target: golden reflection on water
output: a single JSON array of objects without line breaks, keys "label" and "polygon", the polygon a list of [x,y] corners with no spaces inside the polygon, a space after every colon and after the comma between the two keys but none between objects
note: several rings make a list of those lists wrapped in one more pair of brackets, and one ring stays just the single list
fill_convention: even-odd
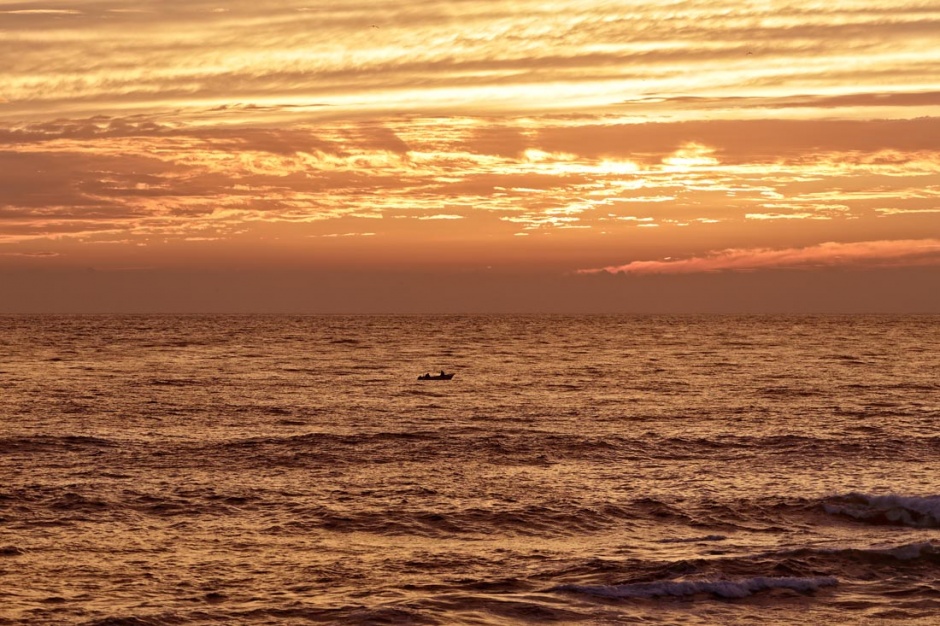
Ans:
[{"label": "golden reflection on water", "polygon": [[[936,419],[940,406],[937,318],[886,318],[435,317],[425,318],[150,317],[30,318],[5,319],[2,415],[0,510],[0,575],[8,620],[41,623],[290,623],[295,622],[514,623],[551,620],[609,623],[665,617],[690,623],[755,623],[769,610],[779,621],[874,617],[890,610],[926,621],[937,551],[940,504],[935,498]],[[683,596],[682,583],[715,580],[745,597],[718,601],[710,591]],[[441,369],[457,372],[453,381],[415,381],[416,374]],[[597,588],[626,597],[598,597]]]}]

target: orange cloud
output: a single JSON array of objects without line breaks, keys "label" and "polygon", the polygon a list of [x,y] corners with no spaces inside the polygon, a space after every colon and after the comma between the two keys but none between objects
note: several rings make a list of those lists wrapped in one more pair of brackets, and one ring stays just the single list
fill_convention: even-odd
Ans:
[{"label": "orange cloud", "polygon": [[940,239],[890,240],[846,243],[829,242],[802,248],[773,249],[761,248],[724,250],[699,257],[653,261],[636,261],[623,265],[596,269],[582,270],[578,273],[674,274],[705,273],[727,271],[753,271],[762,269],[809,268],[851,266],[883,266],[940,265]]},{"label": "orange cloud", "polygon": [[896,0],[886,9],[855,1],[767,3],[705,0],[680,7],[658,3],[613,3],[603,0],[520,0],[510,3],[425,1],[411,4],[388,0],[359,3],[312,3],[305,0],[280,0],[274,3],[228,0],[223,9],[205,0],[163,0],[154,4],[69,0],[67,8],[29,8],[40,3],[19,2],[0,10],[7,46],[0,77],[11,117],[56,116],[61,109],[90,111],[192,109],[208,106],[266,106],[273,102],[326,103],[345,113],[377,110],[450,112],[504,109],[515,111],[621,107],[625,99],[644,116],[659,112],[668,116],[701,117],[703,111],[733,110],[732,118],[757,107],[800,116],[800,109],[879,110],[936,107],[937,99],[935,63],[937,16],[919,0]]},{"label": "orange cloud", "polygon": [[0,256],[9,257],[41,258],[52,258],[60,256],[60,254],[56,252],[40,251],[34,252],[0,252]]}]

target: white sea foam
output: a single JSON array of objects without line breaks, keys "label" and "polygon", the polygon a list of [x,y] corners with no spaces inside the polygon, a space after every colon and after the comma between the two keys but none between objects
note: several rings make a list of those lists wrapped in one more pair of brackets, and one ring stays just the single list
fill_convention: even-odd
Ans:
[{"label": "white sea foam", "polygon": [[916,497],[889,495],[876,496],[854,493],[824,503],[823,508],[828,514],[843,515],[867,522],[902,525],[919,528],[940,528],[940,496]]},{"label": "white sea foam", "polygon": [[789,589],[801,592],[813,592],[821,587],[837,585],[838,581],[833,577],[756,577],[739,580],[699,581],[666,581],[605,586],[606,585],[561,585],[552,590],[571,592],[611,598],[638,598],[681,597],[699,594],[709,594],[724,598],[744,598],[758,592],[776,589]]}]

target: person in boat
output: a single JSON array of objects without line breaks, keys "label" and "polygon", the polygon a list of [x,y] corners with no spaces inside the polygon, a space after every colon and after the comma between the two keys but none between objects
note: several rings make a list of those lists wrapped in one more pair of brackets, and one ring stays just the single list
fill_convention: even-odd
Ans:
[{"label": "person in boat", "polygon": [[444,369],[440,371],[440,376],[443,378],[445,375]]}]

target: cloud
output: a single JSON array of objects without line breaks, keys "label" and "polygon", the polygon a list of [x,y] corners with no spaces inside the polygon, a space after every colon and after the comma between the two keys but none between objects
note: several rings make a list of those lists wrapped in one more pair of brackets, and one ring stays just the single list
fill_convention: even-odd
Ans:
[{"label": "cloud", "polygon": [[904,215],[927,214],[931,214],[940,213],[940,208],[912,209],[888,208],[876,208],[875,211],[880,214],[885,215]]},{"label": "cloud", "polygon": [[[432,0],[312,3],[307,0],[281,0],[275,3],[229,0],[221,13],[217,2],[196,0],[129,3],[116,0],[70,0],[68,8],[31,8],[25,1],[3,11],[6,39],[0,42],[0,81],[17,114],[26,117],[65,107],[108,112],[126,107],[200,107],[232,101],[259,105],[294,98],[333,104],[342,109],[397,111],[434,109],[435,113],[500,108],[516,111],[551,108],[573,112],[584,105],[608,107],[629,97],[650,104],[663,102],[671,115],[689,94],[721,100],[722,96],[784,98],[782,106],[884,106],[886,101],[866,97],[841,99],[846,87],[833,91],[831,77],[851,72],[843,83],[862,93],[896,85],[920,85],[925,92],[935,85],[935,36],[940,20],[918,0],[895,0],[888,11],[843,0],[811,7],[802,1],[775,6],[765,2],[736,3],[732,12],[727,1],[702,0],[689,7],[631,2],[628,10],[606,0],[520,0],[510,3]],[[887,102],[907,107],[930,105],[930,93]],[[817,92],[805,102],[785,100],[796,88]],[[685,102],[693,110],[711,105],[699,100]]]},{"label": "cloud", "polygon": [[731,271],[752,271],[764,269],[805,269],[825,267],[863,266],[870,267],[930,265],[940,265],[940,239],[923,239],[919,240],[888,240],[845,243],[829,242],[809,247],[777,249],[760,248],[723,250],[703,256],[684,259],[669,259],[657,261],[635,261],[624,265],[578,271],[584,274],[605,272],[615,274],[683,274]]},{"label": "cloud", "polygon": [[[170,114],[103,116],[0,125],[0,215],[5,240],[89,241],[132,241],[139,245],[154,241],[236,239],[275,230],[286,240],[334,232],[373,230],[390,239],[453,234],[455,225],[472,237],[507,237],[520,227],[552,231],[600,231],[638,241],[688,225],[697,237],[703,224],[723,224],[711,229],[739,237],[741,223],[763,230],[787,223],[807,229],[803,241],[838,239],[851,219],[858,239],[925,237],[940,189],[940,151],[903,151],[902,134],[916,147],[940,129],[934,119],[847,125],[838,120],[774,125],[779,121],[630,124],[612,123],[599,116],[392,117],[284,125],[198,123]],[[877,151],[825,151],[827,123],[856,144],[867,140]],[[658,159],[633,158],[635,150],[663,153]],[[591,268],[605,262],[593,257],[579,265]],[[878,148],[890,140],[900,148],[889,152]],[[386,221],[365,226],[362,220],[381,217]],[[882,139],[864,139],[866,128]],[[416,218],[394,224],[392,218]]]},{"label": "cloud", "polygon": [[15,10],[4,10],[0,11],[0,14],[15,15],[80,15],[82,11],[58,9],[19,9]]},{"label": "cloud", "polygon": [[0,256],[9,257],[39,258],[52,258],[60,256],[59,252],[43,251],[36,251],[34,252],[0,252]]},{"label": "cloud", "polygon": [[834,96],[813,94],[784,96],[784,97],[741,96],[731,95],[715,97],[701,96],[646,96],[626,101],[624,105],[644,107],[673,104],[679,107],[700,109],[707,108],[748,109],[752,108],[773,109],[806,108],[906,107],[935,107],[940,104],[940,91],[900,92],[881,91],[849,93]]}]

